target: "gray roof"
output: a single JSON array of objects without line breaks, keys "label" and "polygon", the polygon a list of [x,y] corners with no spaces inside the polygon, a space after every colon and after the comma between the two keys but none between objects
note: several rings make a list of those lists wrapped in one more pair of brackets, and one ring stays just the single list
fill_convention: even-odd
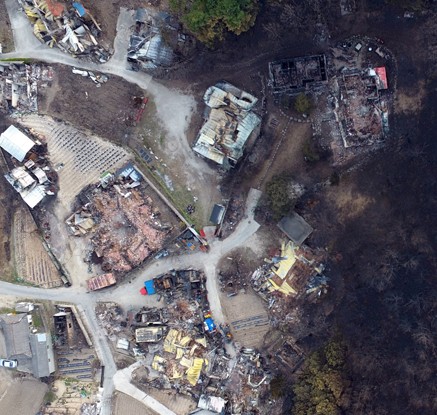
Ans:
[{"label": "gray roof", "polygon": [[295,212],[292,212],[289,216],[283,217],[277,225],[296,245],[300,246],[307,238],[313,231],[313,228],[299,215]]},{"label": "gray roof", "polygon": [[223,205],[219,204],[215,204],[212,211],[209,221],[214,224],[216,225],[220,225],[222,223],[225,211],[225,207]]},{"label": "gray roof", "polygon": [[4,334],[6,346],[6,351],[8,358],[20,355],[31,356],[31,351],[29,343],[29,325],[27,319],[27,314],[19,313],[21,314],[0,315],[0,325]]},{"label": "gray roof", "polygon": [[55,369],[54,362],[54,358],[51,340],[50,336],[45,333],[36,333],[29,336],[32,353],[32,371],[35,377],[46,377],[53,373]]}]

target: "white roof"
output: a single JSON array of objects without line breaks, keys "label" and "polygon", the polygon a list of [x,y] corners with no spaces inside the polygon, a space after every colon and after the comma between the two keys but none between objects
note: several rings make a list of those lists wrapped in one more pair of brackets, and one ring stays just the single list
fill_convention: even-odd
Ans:
[{"label": "white roof", "polygon": [[32,189],[32,190],[28,191],[24,191],[20,193],[21,196],[26,203],[31,208],[35,207],[45,196],[46,195],[43,186],[37,186]]},{"label": "white roof", "polygon": [[12,124],[9,128],[0,135],[0,147],[2,148],[19,161],[22,162],[28,152],[35,144],[34,142],[14,126]]}]

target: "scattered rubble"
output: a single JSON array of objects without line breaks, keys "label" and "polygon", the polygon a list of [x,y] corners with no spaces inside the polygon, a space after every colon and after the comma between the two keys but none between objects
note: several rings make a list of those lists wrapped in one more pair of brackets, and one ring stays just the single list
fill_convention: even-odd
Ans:
[{"label": "scattered rubble", "polygon": [[[98,318],[113,343],[129,344],[128,352],[144,364],[133,373],[133,382],[142,389],[155,388],[160,390],[171,389],[178,393],[190,396],[198,402],[198,408],[212,411],[225,410],[235,414],[258,412],[259,398],[267,391],[271,375],[268,360],[255,350],[242,348],[236,352],[230,328],[228,324],[216,325],[211,314],[206,294],[205,277],[200,270],[173,270],[153,279],[153,292],[165,299],[164,308],[143,308],[137,311],[129,311],[125,319],[121,309],[114,303],[100,304],[96,310]],[[149,281],[144,284],[150,289],[151,285]]]},{"label": "scattered rubble", "polygon": [[103,63],[109,60],[110,55],[108,51],[98,43],[97,39],[101,32],[101,28],[93,16],[78,2],[59,2],[55,0],[19,0],[23,10],[33,27],[34,34],[38,40],[50,47],[56,46],[62,51],[70,54],[75,57],[80,57],[87,56],[97,62]]},{"label": "scattered rubble", "polygon": [[6,112],[18,112],[22,113],[29,112],[38,112],[38,103],[37,99],[38,93],[38,88],[44,88],[50,85],[53,79],[54,73],[52,67],[35,64],[28,65],[18,62],[0,62],[0,109]]},{"label": "scattered rubble", "polygon": [[147,9],[141,8],[136,10],[135,15],[135,22],[134,32],[130,37],[130,42],[128,50],[127,59],[132,65],[132,69],[136,71],[141,69],[150,72],[156,72],[157,69],[169,67],[184,57],[190,48],[193,41],[191,37],[181,32],[181,25],[174,17],[164,12],[157,12]]},{"label": "scattered rubble", "polygon": [[75,68],[72,68],[72,73],[79,75],[83,77],[89,77],[96,85],[96,87],[101,87],[101,85],[107,82],[109,78],[106,75],[102,74],[95,74],[94,72],[90,71],[83,70]]},{"label": "scattered rubble", "polygon": [[322,275],[324,268],[323,262],[327,259],[325,250],[314,250],[304,245],[299,247],[291,241],[282,243],[280,254],[270,259],[263,259],[266,263],[253,272],[251,281],[254,289],[264,300],[268,302],[271,313],[281,313],[286,305],[286,298],[290,296],[295,298],[303,295],[313,293],[316,297],[326,292],[327,286],[327,278]]},{"label": "scattered rubble", "polygon": [[37,205],[44,199],[46,195],[55,195],[57,191],[55,184],[57,181],[57,174],[51,168],[46,154],[47,146],[38,140],[33,140],[14,126],[10,125],[0,136],[0,147],[12,156],[11,160],[14,166],[4,177],[19,194],[29,207],[33,208]]},{"label": "scattered rubble", "polygon": [[99,264],[104,272],[113,273],[119,277],[139,265],[153,253],[161,250],[166,239],[172,229],[172,225],[162,223],[160,211],[155,207],[151,198],[146,192],[141,173],[132,163],[129,163],[114,174],[106,173],[102,176],[99,184],[85,189],[79,196],[79,202],[85,202],[65,221],[72,235],[81,236],[92,234],[91,241],[92,247],[89,260]]},{"label": "scattered rubble", "polygon": [[259,126],[261,122],[261,118],[253,112],[253,108],[259,100],[256,97],[226,82],[221,82],[213,86],[209,87],[206,92],[203,99],[207,107],[204,116],[206,121],[200,130],[196,139],[193,149],[199,155],[213,161],[226,169],[233,167],[243,155],[245,145],[251,136],[256,137],[259,133]]}]

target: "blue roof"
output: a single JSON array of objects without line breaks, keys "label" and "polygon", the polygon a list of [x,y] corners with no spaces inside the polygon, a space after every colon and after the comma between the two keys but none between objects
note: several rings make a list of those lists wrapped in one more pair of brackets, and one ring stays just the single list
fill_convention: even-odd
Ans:
[{"label": "blue roof", "polygon": [[152,295],[157,293],[156,292],[154,285],[154,280],[149,280],[144,282],[144,285],[147,291],[148,295]]},{"label": "blue roof", "polygon": [[78,12],[80,17],[81,17],[86,14],[85,8],[84,8],[82,4],[75,2],[74,1],[73,6],[77,11]]}]

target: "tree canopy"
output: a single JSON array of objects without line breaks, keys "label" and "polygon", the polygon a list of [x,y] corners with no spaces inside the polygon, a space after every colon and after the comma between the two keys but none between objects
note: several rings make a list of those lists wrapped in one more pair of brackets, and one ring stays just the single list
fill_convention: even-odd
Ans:
[{"label": "tree canopy", "polygon": [[170,0],[170,6],[173,11],[178,14],[185,25],[199,40],[205,43],[210,44],[217,40],[222,39],[225,31],[229,31],[238,35],[248,30],[254,24],[258,10],[258,0]]},{"label": "tree canopy", "polygon": [[299,415],[317,414],[324,415],[338,415],[341,411],[341,396],[348,383],[345,374],[345,348],[341,341],[331,340],[324,348],[311,354],[305,363],[304,369],[298,380],[293,386],[294,398],[294,402],[293,415]]},{"label": "tree canopy", "polygon": [[310,99],[303,92],[296,97],[294,105],[295,108],[299,113],[308,114],[312,108],[312,104]]},{"label": "tree canopy", "polygon": [[279,220],[283,216],[289,213],[293,209],[295,201],[290,197],[289,187],[290,183],[290,178],[284,175],[277,175],[272,178],[266,185],[266,193],[268,202],[274,218],[275,220]]}]

